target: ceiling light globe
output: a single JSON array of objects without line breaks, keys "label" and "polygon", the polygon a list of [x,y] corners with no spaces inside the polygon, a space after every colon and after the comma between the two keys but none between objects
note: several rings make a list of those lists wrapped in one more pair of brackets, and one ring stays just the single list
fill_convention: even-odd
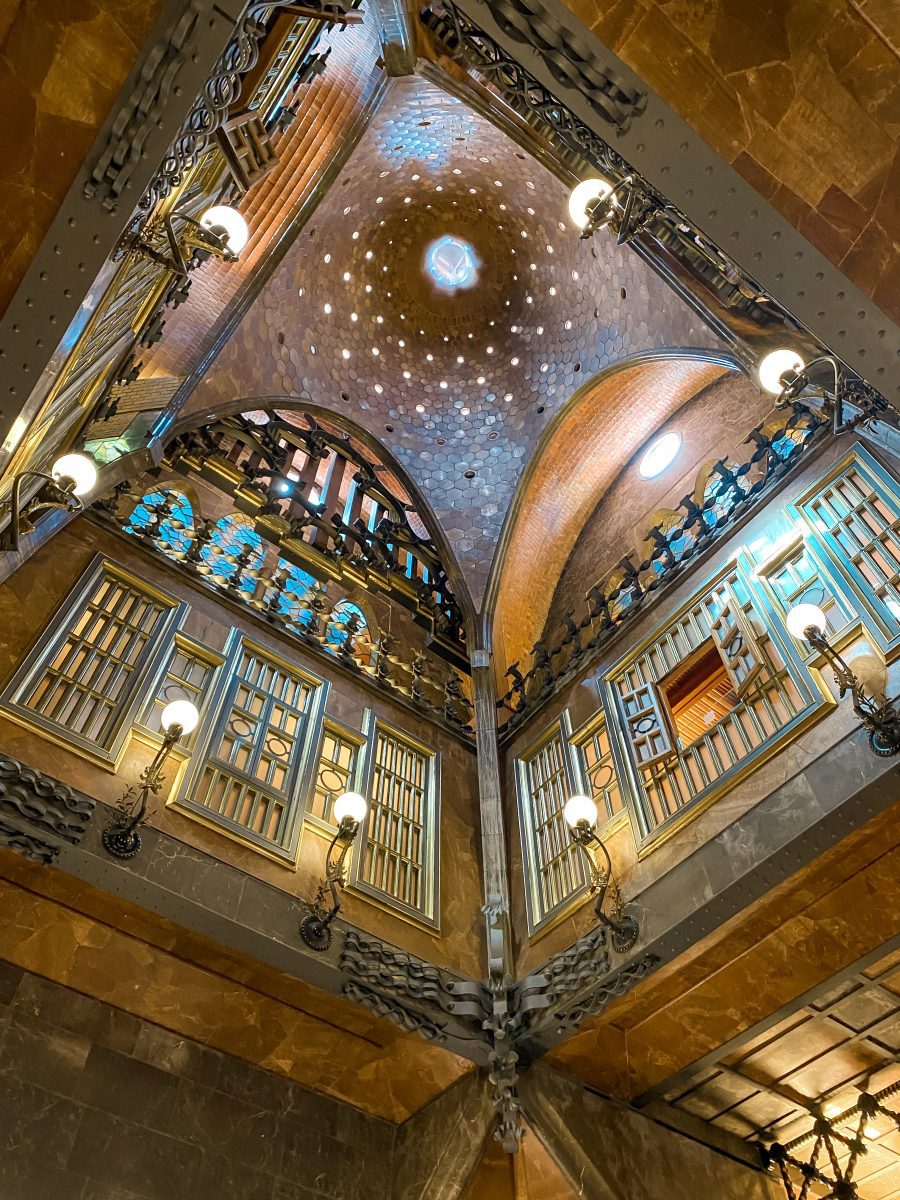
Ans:
[{"label": "ceiling light globe", "polygon": [[190,701],[182,699],[171,702],[164,707],[161,716],[161,728],[168,733],[175,726],[180,726],[182,735],[187,735],[194,731],[199,721],[199,713],[195,705]]},{"label": "ceiling light globe", "polygon": [[825,615],[818,606],[807,603],[801,603],[792,607],[787,614],[786,623],[789,633],[799,640],[803,640],[806,628],[813,627],[823,634],[828,626]]},{"label": "ceiling light globe", "polygon": [[757,369],[758,378],[761,385],[768,392],[775,395],[779,394],[782,390],[781,376],[787,371],[802,372],[806,365],[804,361],[795,351],[787,349],[778,349],[767,354],[760,362]]},{"label": "ceiling light globe", "polygon": [[364,820],[368,807],[366,799],[361,794],[353,792],[344,792],[335,800],[333,810],[334,816],[338,823],[342,823],[346,819],[350,819],[358,824]]},{"label": "ceiling light globe", "polygon": [[642,478],[647,479],[655,478],[662,473],[672,464],[680,449],[682,441],[681,435],[674,431],[669,431],[654,440],[645,451],[639,460],[638,471]]},{"label": "ceiling light globe", "polygon": [[232,254],[237,255],[243,250],[249,239],[249,230],[246,222],[241,214],[231,206],[225,205],[215,205],[206,210],[200,217],[200,224],[206,228],[220,234],[224,231],[227,248]]},{"label": "ceiling light globe", "polygon": [[583,821],[592,828],[596,825],[598,818],[597,804],[589,797],[584,795],[575,795],[570,798],[565,805],[563,814],[566,822],[572,829],[576,827]]},{"label": "ceiling light globe", "polygon": [[580,229],[584,229],[588,224],[590,219],[588,211],[588,206],[598,199],[604,198],[610,195],[613,189],[611,184],[600,178],[592,178],[579,183],[570,194],[568,207],[570,219]]},{"label": "ceiling light globe", "polygon": [[97,479],[97,472],[94,462],[88,457],[82,454],[73,453],[64,455],[55,461],[51,469],[51,475],[54,481],[69,480],[73,482],[72,493],[77,496],[86,495],[94,486]]}]

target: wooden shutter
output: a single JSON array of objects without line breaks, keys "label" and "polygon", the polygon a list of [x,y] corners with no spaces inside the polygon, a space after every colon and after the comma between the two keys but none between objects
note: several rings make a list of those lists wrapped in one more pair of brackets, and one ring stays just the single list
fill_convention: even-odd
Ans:
[{"label": "wooden shutter", "polygon": [[673,741],[669,727],[666,709],[655,684],[649,683],[637,687],[631,691],[620,693],[620,702],[626,736],[632,748],[636,764],[641,768],[668,756],[673,753]]},{"label": "wooden shutter", "polygon": [[765,666],[756,637],[746,616],[735,598],[729,591],[717,618],[711,623],[711,635],[738,696],[744,696]]}]

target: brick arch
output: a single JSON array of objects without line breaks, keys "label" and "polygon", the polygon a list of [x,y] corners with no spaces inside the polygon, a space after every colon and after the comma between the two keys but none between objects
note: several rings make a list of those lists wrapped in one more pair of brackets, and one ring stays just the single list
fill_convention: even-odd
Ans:
[{"label": "brick arch", "polygon": [[592,378],[575,394],[546,432],[520,482],[494,562],[483,617],[486,636],[491,638],[499,672],[512,662],[524,659],[544,628],[554,589],[582,528],[613,481],[651,435],[693,397],[736,367],[727,355],[699,350],[636,357]]}]

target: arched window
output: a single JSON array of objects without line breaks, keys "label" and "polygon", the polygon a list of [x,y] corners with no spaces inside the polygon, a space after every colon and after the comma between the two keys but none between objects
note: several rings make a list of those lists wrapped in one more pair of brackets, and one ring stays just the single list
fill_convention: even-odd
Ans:
[{"label": "arched window", "polygon": [[338,651],[343,647],[348,651],[351,647],[346,645],[348,638],[352,640],[353,647],[359,650],[365,645],[371,645],[372,640],[365,615],[359,605],[349,600],[341,600],[335,606],[330,615],[327,628],[326,641],[330,649]]},{"label": "arched window", "polygon": [[[255,531],[249,518],[241,514],[232,514],[222,518],[217,522],[209,542],[202,550],[201,557],[216,578],[222,581],[230,581],[238,568],[236,559],[245,554],[241,572],[255,571],[262,563],[266,554],[260,535]],[[240,584],[241,591],[253,592],[256,581],[248,574],[244,574]]]},{"label": "arched window", "polygon": [[[696,531],[683,528],[684,515],[678,513],[671,509],[660,509],[650,518],[650,528],[656,528],[666,539],[668,548],[676,562],[680,561],[696,542]],[[662,574],[666,567],[667,559],[664,553],[660,553],[652,562],[653,570],[658,574]],[[657,547],[654,538],[647,538],[643,545],[649,558]]]},{"label": "arched window", "polygon": [[296,629],[302,629],[311,623],[312,616],[308,603],[308,597],[316,582],[315,578],[308,572],[280,557],[277,564],[279,574],[285,578],[277,603],[277,613]]},{"label": "arched window", "polygon": [[[734,484],[725,480],[711,465],[701,469],[698,481],[703,480],[702,501],[704,508],[704,519],[708,527],[713,527],[727,519],[750,485],[744,476],[739,477]],[[738,464],[731,460],[726,460],[725,465],[728,470],[734,471],[738,470]]]},{"label": "arched window", "polygon": [[150,538],[165,552],[173,556],[185,553],[191,544],[193,532],[193,512],[188,498],[181,491],[162,489],[147,492],[133,510],[124,527],[125,532],[136,536]]}]

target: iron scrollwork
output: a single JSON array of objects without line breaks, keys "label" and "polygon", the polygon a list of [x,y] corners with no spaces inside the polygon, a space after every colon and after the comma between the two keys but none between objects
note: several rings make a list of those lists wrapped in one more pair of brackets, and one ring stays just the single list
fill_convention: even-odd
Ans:
[{"label": "iron scrollwork", "polygon": [[95,807],[95,801],[85,797],[78,797],[66,786],[7,756],[0,756],[0,843],[23,854],[33,861],[51,864],[64,844],[77,845],[83,836]]}]

